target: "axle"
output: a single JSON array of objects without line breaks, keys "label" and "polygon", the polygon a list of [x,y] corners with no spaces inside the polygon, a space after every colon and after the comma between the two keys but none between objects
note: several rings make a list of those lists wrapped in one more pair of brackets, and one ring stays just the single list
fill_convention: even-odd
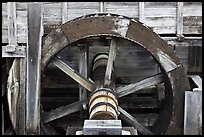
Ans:
[{"label": "axle", "polygon": [[118,101],[116,96],[115,95],[115,87],[114,74],[114,70],[112,70],[111,80],[109,85],[105,85],[104,82],[105,73],[107,65],[108,59],[108,55],[104,53],[105,54],[101,54],[97,55],[93,61],[92,74],[92,79],[97,83],[97,87],[95,91],[94,90],[90,96],[89,103],[89,119],[98,119],[103,120],[114,119],[118,119]]}]

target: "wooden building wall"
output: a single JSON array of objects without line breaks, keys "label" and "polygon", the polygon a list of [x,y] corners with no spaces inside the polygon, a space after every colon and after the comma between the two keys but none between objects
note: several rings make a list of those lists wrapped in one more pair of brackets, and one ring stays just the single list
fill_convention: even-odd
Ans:
[{"label": "wooden building wall", "polygon": [[[202,30],[202,2],[43,2],[43,18],[44,34],[48,34],[52,29],[58,26],[67,21],[86,14],[102,12],[107,12],[119,14],[127,16],[139,20],[148,26],[149,26],[157,33],[162,36],[171,36],[170,39],[164,38],[168,43],[169,45],[173,47],[176,53],[180,58],[188,72],[202,72],[202,36],[201,38]],[[16,14],[17,36],[17,43],[27,43],[28,26],[27,25],[27,12],[28,6],[26,2],[16,2]],[[8,43],[8,16],[7,3],[2,3],[2,43]],[[182,42],[178,42],[176,39],[176,35],[184,35],[186,39]]]}]

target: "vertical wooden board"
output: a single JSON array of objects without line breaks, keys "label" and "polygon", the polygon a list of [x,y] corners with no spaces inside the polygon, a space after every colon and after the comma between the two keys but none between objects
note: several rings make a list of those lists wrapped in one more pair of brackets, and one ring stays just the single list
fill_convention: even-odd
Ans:
[{"label": "vertical wooden board", "polygon": [[104,8],[105,12],[108,12],[116,14],[122,15],[133,18],[138,19],[139,17],[139,2],[105,2],[104,4]]},{"label": "vertical wooden board", "polygon": [[7,3],[2,3],[2,43],[8,43],[8,18],[7,15],[8,17],[7,8]]},{"label": "vertical wooden board", "polygon": [[183,2],[177,2],[177,18],[176,27],[176,31],[177,37],[180,37],[178,38],[182,37],[183,33]]},{"label": "vertical wooden board", "polygon": [[144,4],[146,3],[142,2],[139,2],[139,21],[140,21],[144,23],[145,22],[144,9]]},{"label": "vertical wooden board", "polygon": [[25,105],[26,101],[25,103],[26,99],[25,98],[26,91],[25,93],[26,89],[26,60],[25,58],[21,58],[20,61],[19,66],[20,64],[20,74],[19,83],[20,81],[19,86],[19,95],[17,107],[17,116],[18,122],[17,120],[16,134],[19,135],[24,135],[26,134],[25,129],[26,129],[25,125],[26,121],[26,115],[25,117],[26,111],[25,107],[26,103]]},{"label": "vertical wooden board", "polygon": [[26,130],[27,134],[40,134],[40,94],[41,82],[40,84],[41,78],[41,55],[42,35],[43,35],[42,20],[43,16],[42,15],[42,3],[29,3],[28,8],[28,33],[27,54],[27,72],[26,93]]},{"label": "vertical wooden board", "polygon": [[17,30],[16,19],[16,2],[8,2],[7,4],[8,20],[8,43],[12,45],[16,45],[17,43],[17,33],[16,28]]},{"label": "vertical wooden board", "polygon": [[2,29],[7,29],[8,27],[8,18],[7,15],[8,17],[7,8],[7,3],[2,3]]},{"label": "vertical wooden board", "polygon": [[68,20],[74,19],[74,18],[82,16],[88,14],[94,13],[98,13],[100,9],[100,3],[98,2],[68,2],[67,11],[68,9]]},{"label": "vertical wooden board", "polygon": [[66,22],[67,20],[67,2],[62,2],[62,24]]},{"label": "vertical wooden board", "polygon": [[185,94],[185,106],[184,123],[184,135],[202,135],[202,91],[193,92],[189,91],[186,91]]},{"label": "vertical wooden board", "polygon": [[145,24],[153,29],[156,33],[161,34],[175,34],[176,32],[176,2],[145,2],[145,9],[144,13],[145,19]]}]

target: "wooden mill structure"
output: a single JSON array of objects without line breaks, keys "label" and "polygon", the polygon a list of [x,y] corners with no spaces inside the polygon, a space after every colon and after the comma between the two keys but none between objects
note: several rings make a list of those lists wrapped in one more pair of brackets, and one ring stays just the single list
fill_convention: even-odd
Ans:
[{"label": "wooden mill structure", "polygon": [[33,134],[40,135],[64,134],[68,135],[113,134],[121,135],[126,134],[138,135],[161,134],[202,134],[202,35],[202,2],[197,2],[2,2],[2,134],[19,135]]}]

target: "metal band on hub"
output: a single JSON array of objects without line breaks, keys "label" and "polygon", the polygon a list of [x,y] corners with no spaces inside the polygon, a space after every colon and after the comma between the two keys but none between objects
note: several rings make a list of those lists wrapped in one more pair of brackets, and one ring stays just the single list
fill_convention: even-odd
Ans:
[{"label": "metal band on hub", "polygon": [[89,118],[92,119],[117,119],[118,117],[118,102],[116,97],[113,92],[109,89],[105,88],[100,88],[102,89],[98,89],[91,94],[89,102],[89,114],[90,114]]}]

